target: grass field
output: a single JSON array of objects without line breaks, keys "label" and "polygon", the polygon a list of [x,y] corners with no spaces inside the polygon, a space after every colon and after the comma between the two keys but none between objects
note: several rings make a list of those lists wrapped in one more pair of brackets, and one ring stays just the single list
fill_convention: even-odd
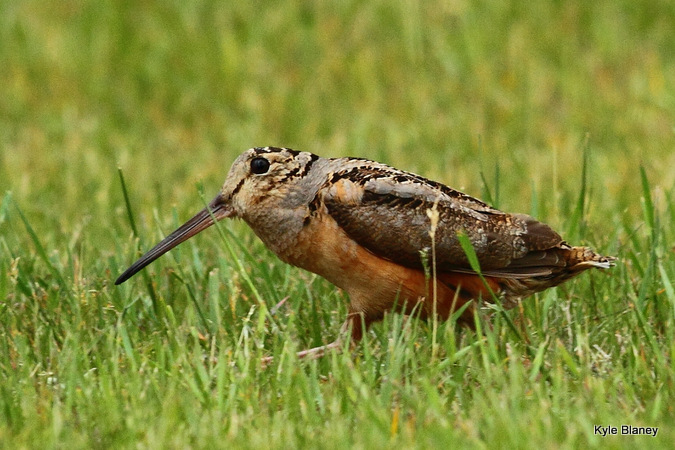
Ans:
[{"label": "grass field", "polygon": [[[519,448],[672,446],[675,438],[675,45],[675,5],[672,1],[528,2],[274,2],[264,6],[250,2],[0,1],[0,448],[178,448],[245,447],[268,448],[499,447]],[[297,361],[294,351],[335,339],[349,299],[323,279],[280,263],[241,222],[225,222],[188,242],[121,287],[112,282],[137,256],[197,211],[217,192],[234,157],[246,148],[263,145],[285,146],[329,156],[368,157],[439,180],[509,211],[529,213],[557,228],[567,240],[620,258],[615,269],[585,274],[561,287],[533,296],[507,315],[518,331],[513,333],[503,316],[484,314],[478,334],[450,323],[421,322],[392,314],[372,330],[353,353],[332,354],[318,361]],[[597,436],[593,425],[659,426],[658,436]],[[269,369],[260,368],[260,356],[277,357]],[[133,225],[126,207],[121,177],[129,195]]]}]

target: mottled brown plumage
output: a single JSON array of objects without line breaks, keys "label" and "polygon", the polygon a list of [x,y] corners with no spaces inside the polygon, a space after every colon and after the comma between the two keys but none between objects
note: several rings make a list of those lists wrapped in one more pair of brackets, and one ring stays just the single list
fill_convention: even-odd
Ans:
[{"label": "mottled brown plumage", "polygon": [[[501,296],[505,307],[512,307],[522,298],[560,283],[591,267],[609,268],[615,258],[598,255],[587,247],[571,247],[551,228],[527,215],[502,212],[474,198],[431,180],[372,161],[354,158],[326,159],[310,153],[281,148],[266,147],[247,150],[235,160],[221,191],[209,206],[214,219],[237,217],[244,220],[264,243],[284,261],[320,275],[347,292],[351,298],[350,313],[344,327],[351,327],[354,341],[363,336],[362,319],[366,326],[397,305],[405,312],[412,312],[421,302],[421,315],[425,318],[434,312],[444,319],[469,300],[491,301],[493,292]],[[212,224],[212,217],[206,208],[161,242],[130,267],[115,283],[120,284],[165,252]],[[473,271],[457,237],[460,232],[467,236],[475,250],[485,282]],[[432,301],[424,268],[431,265],[432,246],[436,264],[436,305]],[[301,356],[321,354],[327,347],[301,352]],[[473,318],[472,304],[461,317],[469,323]],[[432,233],[430,213],[437,211],[438,222]]]}]

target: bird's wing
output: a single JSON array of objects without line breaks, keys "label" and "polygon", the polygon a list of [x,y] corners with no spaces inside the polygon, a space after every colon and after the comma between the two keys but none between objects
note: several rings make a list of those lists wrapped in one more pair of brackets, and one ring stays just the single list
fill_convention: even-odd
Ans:
[{"label": "bird's wing", "polygon": [[465,233],[475,249],[483,273],[487,275],[520,278],[528,276],[544,276],[552,273],[552,268],[565,266],[558,250],[565,245],[560,236],[548,226],[526,215],[512,215],[501,212],[474,198],[446,186],[421,177],[384,166],[354,169],[335,173],[322,191],[320,200],[332,217],[351,238],[376,255],[408,267],[421,268],[430,262],[432,251],[432,216],[436,210],[438,219],[433,241],[437,270],[453,272],[472,272],[471,267],[458,239],[458,233]]}]

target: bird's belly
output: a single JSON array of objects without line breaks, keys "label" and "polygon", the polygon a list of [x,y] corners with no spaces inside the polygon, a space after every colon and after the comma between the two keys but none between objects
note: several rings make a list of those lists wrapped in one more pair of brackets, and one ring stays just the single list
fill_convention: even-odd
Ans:
[{"label": "bird's belly", "polygon": [[433,304],[433,287],[423,272],[396,264],[372,253],[351,239],[330,216],[318,216],[307,224],[301,235],[302,239],[293,247],[293,251],[279,256],[287,262],[317,274],[346,291],[351,296],[351,306],[353,310],[371,315],[392,309],[396,305],[409,312],[414,310],[421,301],[421,316],[425,316],[434,311],[447,318],[456,300],[455,291],[442,283],[437,283],[435,296],[437,304]]}]

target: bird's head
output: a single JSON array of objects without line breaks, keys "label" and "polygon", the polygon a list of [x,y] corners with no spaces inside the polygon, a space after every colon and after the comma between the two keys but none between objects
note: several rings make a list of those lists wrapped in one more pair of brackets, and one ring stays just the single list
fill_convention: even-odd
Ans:
[{"label": "bird's head", "polygon": [[296,185],[307,173],[318,156],[307,152],[300,152],[286,148],[265,147],[250,149],[241,154],[233,163],[226,180],[221,190],[219,197],[233,209],[234,215],[244,218],[247,212],[258,207],[266,206],[270,207],[279,206],[285,202],[291,201]]},{"label": "bird's head", "polygon": [[116,280],[115,284],[121,284],[168,251],[217,222],[229,217],[244,217],[247,212],[258,207],[272,207],[286,201],[293,201],[289,192],[294,182],[303,177],[318,157],[308,152],[299,152],[286,148],[264,147],[250,149],[241,154],[234,162],[219,194],[201,211],[160,242],[132,265]]}]

